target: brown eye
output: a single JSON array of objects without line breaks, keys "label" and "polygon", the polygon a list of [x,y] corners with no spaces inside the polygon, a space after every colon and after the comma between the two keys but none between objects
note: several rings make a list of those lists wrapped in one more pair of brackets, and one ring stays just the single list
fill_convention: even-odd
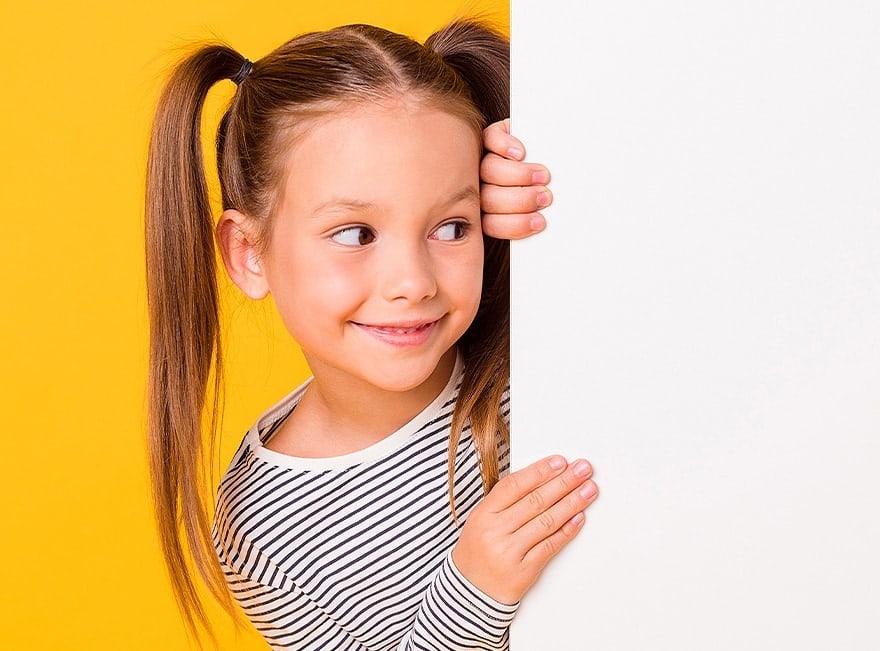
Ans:
[{"label": "brown eye", "polygon": [[469,223],[462,221],[456,221],[447,223],[440,226],[432,233],[431,239],[435,239],[443,241],[453,241],[462,239],[466,234],[469,227]]},{"label": "brown eye", "polygon": [[364,226],[351,226],[336,232],[330,238],[335,242],[347,246],[357,247],[366,245],[372,243],[376,238],[372,230]]}]

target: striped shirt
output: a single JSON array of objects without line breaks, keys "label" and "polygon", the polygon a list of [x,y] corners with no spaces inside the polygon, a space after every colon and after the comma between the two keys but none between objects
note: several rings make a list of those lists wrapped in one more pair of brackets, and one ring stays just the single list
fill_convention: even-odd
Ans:
[{"label": "striped shirt", "polygon": [[[499,603],[468,582],[451,561],[451,551],[460,534],[449,509],[447,463],[448,435],[461,372],[458,365],[446,388],[428,407],[401,429],[369,448],[344,456],[317,459],[292,457],[264,448],[264,444],[302,396],[307,383],[266,412],[246,435],[220,485],[214,527],[214,543],[229,587],[251,621],[274,649],[361,651],[427,650],[435,651],[508,649],[508,628],[518,606]],[[462,525],[483,494],[477,454],[467,427],[458,448],[454,478],[457,511]],[[506,449],[500,465],[505,470],[510,463]]]}]

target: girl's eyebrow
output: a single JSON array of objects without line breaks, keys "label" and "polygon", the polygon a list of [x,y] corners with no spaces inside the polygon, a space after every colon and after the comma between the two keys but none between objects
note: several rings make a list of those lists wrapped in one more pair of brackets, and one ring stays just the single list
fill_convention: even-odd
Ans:
[{"label": "girl's eyebrow", "polygon": [[[310,217],[316,217],[323,213],[332,212],[364,212],[375,210],[379,205],[372,202],[351,198],[333,198],[319,205],[311,212]],[[474,185],[469,185],[455,193],[447,200],[438,204],[439,209],[445,208],[464,201],[472,202],[478,204],[480,198],[479,191]]]},{"label": "girl's eyebrow", "polygon": [[450,206],[463,201],[469,201],[479,203],[480,199],[479,191],[476,187],[471,185],[464,188],[452,196],[443,206],[444,207]]},{"label": "girl's eyebrow", "polygon": [[365,201],[356,199],[340,198],[333,198],[317,206],[311,213],[310,217],[316,217],[328,212],[362,212],[370,210],[376,207],[375,203]]}]

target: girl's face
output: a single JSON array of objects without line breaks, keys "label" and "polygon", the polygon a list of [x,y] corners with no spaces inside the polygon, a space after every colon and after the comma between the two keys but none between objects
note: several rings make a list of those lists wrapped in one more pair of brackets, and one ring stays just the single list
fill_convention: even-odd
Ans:
[{"label": "girl's face", "polygon": [[293,146],[287,161],[287,175],[268,246],[259,263],[284,323],[303,351],[318,382],[323,378],[354,389],[361,383],[388,391],[409,391],[450,370],[455,344],[474,319],[481,297],[483,255],[479,195],[480,142],[466,121],[437,109],[402,101],[392,104],[362,104],[311,124]]}]

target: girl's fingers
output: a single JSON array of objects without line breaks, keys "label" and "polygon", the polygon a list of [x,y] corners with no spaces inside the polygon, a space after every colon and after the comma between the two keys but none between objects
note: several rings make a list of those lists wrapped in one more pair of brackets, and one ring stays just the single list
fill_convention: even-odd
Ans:
[{"label": "girl's fingers", "polygon": [[558,501],[551,507],[543,511],[522,526],[518,532],[528,549],[540,544],[544,540],[551,537],[569,521],[579,513],[583,512],[596,498],[598,494],[598,488],[592,480],[588,480]]},{"label": "girl's fingers", "polygon": [[554,455],[535,462],[501,479],[492,489],[482,502],[490,512],[495,513],[503,511],[520,500],[529,493],[565,471],[568,464],[564,457],[558,455]]},{"label": "girl's fingers", "polygon": [[571,542],[582,529],[585,521],[585,516],[583,512],[578,512],[567,521],[551,535],[541,540],[524,555],[523,562],[539,574],[554,556],[558,554],[567,544]]},{"label": "girl's fingers", "polygon": [[527,237],[543,230],[546,225],[546,220],[540,213],[532,212],[519,214],[483,214],[481,221],[484,233],[497,239],[516,240]]},{"label": "girl's fingers", "polygon": [[511,530],[525,528],[536,521],[539,529],[543,528],[545,537],[557,529],[578,511],[586,507],[586,498],[580,497],[584,486],[591,486],[595,491],[595,483],[586,481],[592,476],[592,467],[586,460],[580,459],[569,465],[566,471],[544,483],[528,493],[505,511],[505,519],[511,523]]},{"label": "girl's fingers", "polygon": [[525,149],[521,141],[514,137],[510,133],[510,123],[509,118],[505,120],[491,124],[483,132],[483,143],[485,148],[489,151],[501,156],[515,160],[522,160],[525,155]]},{"label": "girl's fingers", "polygon": [[552,204],[552,194],[549,189],[543,186],[507,187],[486,184],[482,184],[480,194],[481,208],[484,213],[504,214],[531,213],[542,209]]},{"label": "girl's fingers", "polygon": [[521,142],[509,133],[509,119],[492,124],[483,131],[484,145],[488,152],[482,159],[480,168],[481,184],[481,209],[483,213],[483,230],[487,235],[500,239],[522,239],[545,229],[546,221],[539,211],[551,204],[553,197],[546,185],[550,180],[550,171],[541,164],[523,162],[525,151]]},{"label": "girl's fingers", "polygon": [[598,489],[593,480],[589,480],[558,502],[551,508],[543,512],[526,524],[517,532],[524,560],[528,564],[535,563],[540,569],[571,540],[579,531],[584,519],[584,510],[594,502],[598,495]]},{"label": "girl's fingers", "polygon": [[550,172],[545,166],[537,163],[524,163],[519,161],[507,159],[493,153],[487,153],[481,161],[480,172],[481,180],[486,183],[501,186],[518,186],[547,185],[550,180]]}]

